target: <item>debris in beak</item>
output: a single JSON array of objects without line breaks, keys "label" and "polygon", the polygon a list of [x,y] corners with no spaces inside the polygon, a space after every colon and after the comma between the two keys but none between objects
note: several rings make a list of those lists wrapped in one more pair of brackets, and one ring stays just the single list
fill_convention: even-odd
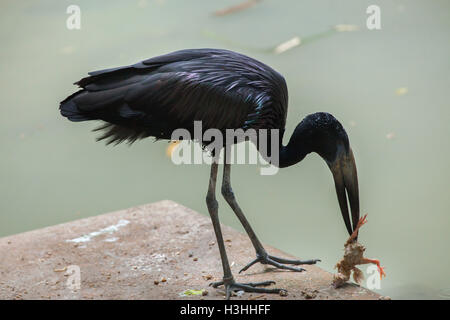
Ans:
[{"label": "debris in beak", "polygon": [[350,278],[352,270],[353,272],[353,278],[355,282],[359,284],[364,278],[362,271],[356,267],[356,265],[372,263],[377,265],[380,276],[380,279],[386,275],[383,268],[380,264],[379,260],[365,258],[363,255],[365,250],[364,246],[356,241],[356,237],[361,226],[367,222],[366,218],[367,214],[359,220],[355,229],[345,244],[345,251],[344,256],[335,266],[339,272],[335,275],[332,284],[336,289],[346,283]]}]

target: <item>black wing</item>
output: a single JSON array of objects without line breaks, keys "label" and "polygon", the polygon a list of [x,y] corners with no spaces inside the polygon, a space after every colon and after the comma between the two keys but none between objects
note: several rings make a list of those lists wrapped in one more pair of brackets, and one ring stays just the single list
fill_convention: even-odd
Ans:
[{"label": "black wing", "polygon": [[62,101],[60,106],[61,114],[73,121],[102,120],[107,122],[101,129],[107,129],[106,133],[98,139],[110,138],[108,143],[114,142],[119,143],[125,140],[133,141],[149,136],[165,139],[169,139],[173,130],[181,127],[192,131],[194,121],[202,121],[203,130],[214,128],[221,130],[228,128],[279,128],[284,129],[287,110],[287,89],[283,77],[271,68],[251,58],[231,51],[210,49],[194,49],[178,51],[146,60],[134,65],[92,72],[86,77],[77,82],[82,89]]}]

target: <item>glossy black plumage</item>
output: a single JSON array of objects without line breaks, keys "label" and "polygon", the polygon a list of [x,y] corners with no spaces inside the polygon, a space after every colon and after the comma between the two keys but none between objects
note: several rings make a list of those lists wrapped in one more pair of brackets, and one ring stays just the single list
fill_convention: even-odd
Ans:
[{"label": "glossy black plumage", "polygon": [[107,130],[100,139],[108,138],[108,143],[119,143],[126,140],[130,142],[150,136],[160,139],[170,139],[172,130],[184,127],[192,132],[193,120],[202,121],[203,130],[211,128],[223,129],[251,128],[284,129],[286,121],[288,98],[285,80],[280,74],[268,66],[254,59],[232,51],[216,49],[191,49],[182,50],[145,60],[134,65],[92,72],[89,77],[84,78],[77,82],[82,89],[64,100],[60,106],[61,114],[73,121],[102,120],[107,123],[99,129]]},{"label": "glossy black plumage", "polygon": [[[272,150],[271,143],[257,142],[258,151],[267,159],[269,154],[280,161],[270,162],[280,168],[291,166],[301,161],[311,152],[316,152],[326,161],[333,175],[338,201],[347,231],[351,234],[359,219],[359,195],[356,165],[347,134],[341,124],[331,114],[320,112],[306,116],[296,127],[286,146],[281,143],[286,122],[288,99],[287,88],[284,78],[270,67],[254,59],[232,51],[215,49],[194,49],[178,51],[146,60],[130,66],[91,72],[89,76],[77,82],[81,89],[60,103],[60,113],[71,121],[102,120],[106,123],[100,128],[106,131],[100,139],[107,139],[107,143],[133,142],[139,139],[152,136],[158,139],[170,139],[173,130],[181,128],[189,129],[193,138],[193,121],[202,121],[202,130],[212,129],[280,129],[279,144],[276,150]],[[274,283],[270,281],[244,284],[235,282],[228,261],[218,216],[218,204],[215,196],[218,167],[218,163],[213,160],[206,200],[216,236],[224,272],[224,280],[211,284],[215,287],[224,284],[227,297],[235,290],[271,293],[279,293],[282,289],[260,288]],[[231,164],[225,161],[221,192],[245,229],[255,249],[257,257],[240,271],[244,271],[257,262],[295,271],[305,270],[288,265],[315,264],[318,260],[293,260],[275,257],[268,254],[254,232],[237,202],[231,187]],[[226,145],[224,153],[229,154],[230,148]],[[351,221],[347,199],[351,208]],[[268,152],[264,156],[264,147]]]}]

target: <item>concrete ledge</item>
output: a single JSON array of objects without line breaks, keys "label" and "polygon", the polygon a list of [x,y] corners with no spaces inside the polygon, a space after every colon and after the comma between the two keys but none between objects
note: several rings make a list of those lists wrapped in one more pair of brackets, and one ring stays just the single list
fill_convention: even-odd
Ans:
[{"label": "concrete ledge", "polygon": [[[0,299],[223,299],[223,291],[208,287],[209,282],[221,280],[222,268],[213,230],[209,218],[171,201],[161,201],[156,203],[145,205],[7,237],[0,239]],[[380,296],[361,287],[350,284],[338,289],[331,288],[332,275],[316,266],[306,266],[307,272],[298,273],[276,270],[257,264],[242,275],[238,275],[238,270],[255,256],[254,250],[247,236],[223,225],[229,258],[235,278],[241,282],[251,282],[267,280],[275,280],[277,287],[288,289],[288,296],[246,293],[233,299],[378,299]],[[207,295],[179,296],[187,289],[207,289]],[[80,288],[76,288],[76,280],[69,265],[80,269]],[[295,258],[267,245],[266,249],[274,255]],[[72,280],[72,287],[67,285],[68,279]]]}]

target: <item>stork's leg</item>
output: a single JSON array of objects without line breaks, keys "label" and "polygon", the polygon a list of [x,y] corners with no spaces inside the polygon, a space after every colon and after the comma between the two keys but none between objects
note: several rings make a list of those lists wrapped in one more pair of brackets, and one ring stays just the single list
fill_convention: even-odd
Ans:
[{"label": "stork's leg", "polygon": [[232,191],[230,178],[231,164],[224,164],[224,172],[222,184],[222,194],[240,221],[248,235],[256,251],[256,258],[239,271],[240,273],[246,270],[256,263],[259,262],[263,264],[269,264],[280,269],[286,269],[294,271],[304,271],[304,268],[298,268],[286,265],[285,264],[297,265],[314,264],[319,261],[319,259],[309,260],[293,260],[275,257],[268,254],[257,237],[239,206]]},{"label": "stork's leg", "polygon": [[258,286],[267,286],[275,283],[273,281],[269,281],[253,283],[239,283],[235,282],[229,265],[219,221],[218,212],[218,204],[215,195],[216,180],[217,176],[218,164],[214,162],[211,167],[211,172],[208,191],[206,199],[207,204],[216,236],[221,258],[224,273],[223,280],[219,282],[209,284],[215,288],[221,285],[225,285],[226,294],[226,298],[229,299],[232,291],[236,291],[240,290],[248,292],[271,293],[278,293],[283,289],[276,289],[258,288]]}]

